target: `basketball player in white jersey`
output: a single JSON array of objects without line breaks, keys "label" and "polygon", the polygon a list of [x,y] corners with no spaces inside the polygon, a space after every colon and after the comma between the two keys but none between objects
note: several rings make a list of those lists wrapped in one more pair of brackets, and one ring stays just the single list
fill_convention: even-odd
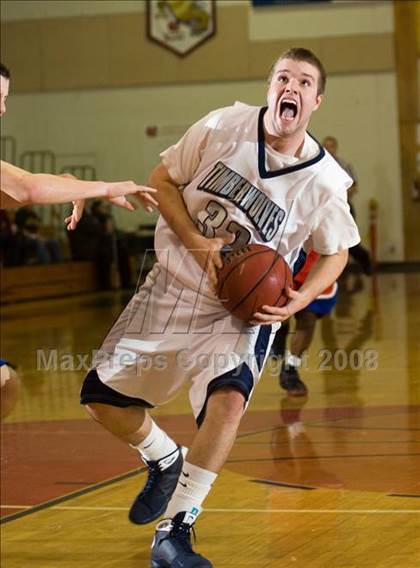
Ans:
[{"label": "basketball player in white jersey", "polygon": [[[359,241],[358,231],[349,211],[346,191],[353,181],[306,131],[311,115],[321,104],[326,78],[323,66],[313,53],[296,47],[280,56],[270,74],[266,108],[258,108],[239,103],[213,112],[192,126],[178,143],[161,154],[162,161],[151,174],[150,183],[156,189],[161,215],[156,230],[155,245],[158,261],[107,337],[83,385],[81,399],[93,417],[118,438],[137,448],[149,471],[147,483],[130,508],[130,519],[137,524],[148,523],[164,513],[164,520],[157,526],[151,560],[153,568],[209,568],[211,562],[193,551],[190,541],[190,530],[200,511],[203,502],[225,461],[235,440],[239,423],[263,368],[274,332],[284,320],[303,308],[337,279],[347,261],[347,249]],[[293,266],[304,243],[320,254],[320,259],[299,291],[289,291],[290,301],[284,308],[266,306],[246,325],[228,313],[214,294],[218,268],[222,267],[221,248],[227,244],[234,247],[259,242],[275,249]],[[146,409],[166,402],[177,394],[186,381],[190,384],[190,401],[199,428],[188,451],[178,446],[151,418]]]}]

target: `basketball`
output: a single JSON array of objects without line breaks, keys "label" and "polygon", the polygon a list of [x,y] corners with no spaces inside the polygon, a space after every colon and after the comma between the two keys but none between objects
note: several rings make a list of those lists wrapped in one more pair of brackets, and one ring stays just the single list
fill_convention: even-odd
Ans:
[{"label": "basketball", "polygon": [[224,265],[218,274],[218,282],[217,293],[225,308],[235,316],[244,321],[249,321],[254,313],[260,310],[263,305],[267,305],[279,307],[284,306],[288,300],[286,288],[292,286],[292,275],[289,267],[281,255],[276,251],[264,245],[256,244],[250,244],[222,255]]}]

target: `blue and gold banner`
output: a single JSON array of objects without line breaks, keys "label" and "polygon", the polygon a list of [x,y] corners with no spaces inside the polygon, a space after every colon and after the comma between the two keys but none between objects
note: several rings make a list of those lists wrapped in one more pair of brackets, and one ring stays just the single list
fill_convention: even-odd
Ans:
[{"label": "blue and gold banner", "polygon": [[330,3],[335,0],[252,0],[252,4],[257,7],[260,6],[288,5],[293,4],[297,5],[323,3]]}]

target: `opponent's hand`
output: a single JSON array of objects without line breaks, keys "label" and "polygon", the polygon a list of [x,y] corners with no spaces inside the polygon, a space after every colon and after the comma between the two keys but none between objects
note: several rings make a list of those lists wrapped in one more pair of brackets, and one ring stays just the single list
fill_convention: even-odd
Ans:
[{"label": "opponent's hand", "polygon": [[131,181],[123,182],[107,183],[107,199],[115,205],[132,211],[138,208],[124,197],[127,195],[134,195],[146,210],[150,212],[153,211],[153,207],[157,207],[158,203],[151,194],[156,193],[156,189],[145,186],[138,185]]},{"label": "opponent's hand", "polygon": [[[73,209],[71,215],[65,218],[64,221],[66,225],[67,230],[74,230],[76,227],[78,222],[82,216],[84,208],[85,200],[78,200],[72,201]],[[64,178],[77,180],[76,176],[68,172],[65,172],[58,175]]]},{"label": "opponent's hand", "polygon": [[187,247],[194,256],[195,259],[202,269],[207,273],[211,287],[215,292],[217,288],[218,278],[217,271],[223,267],[223,263],[220,252],[224,246],[232,243],[235,239],[235,235],[229,235],[225,237],[207,238],[201,235],[194,235]]},{"label": "opponent's hand", "polygon": [[126,196],[118,196],[120,197],[107,198],[112,204],[118,207],[124,208],[130,211],[135,211],[137,208],[137,206],[133,204],[124,197]]},{"label": "opponent's hand", "polygon": [[158,203],[151,193],[157,193],[157,190],[153,188],[145,186],[137,186],[138,190],[135,195],[136,199],[138,199],[143,206],[147,211],[152,212],[154,208],[158,208]]},{"label": "opponent's hand", "polygon": [[261,312],[256,312],[253,316],[250,322],[253,325],[269,325],[273,323],[285,321],[297,312],[305,308],[312,300],[312,299],[302,292],[294,290],[290,287],[285,290],[290,301],[285,306],[279,307],[264,305]]},{"label": "opponent's hand", "polygon": [[135,195],[139,194],[142,198],[146,196],[146,200],[153,204],[153,205],[157,206],[157,201],[149,194],[156,193],[157,190],[153,188],[136,184],[132,181],[124,181],[122,182],[103,182],[105,186],[106,193],[106,197],[110,200],[114,198],[126,195]]},{"label": "opponent's hand", "polygon": [[85,204],[85,200],[77,200],[72,202],[73,204],[73,209],[71,215],[65,218],[64,222],[65,222],[67,230],[75,230],[77,225],[83,214],[84,206]]},{"label": "opponent's hand", "polygon": [[[85,200],[77,200],[72,202],[73,204],[73,209],[71,215],[67,217],[64,221],[67,226],[67,230],[75,230],[83,214],[85,204]],[[111,198],[105,198],[115,205],[126,209],[130,211],[133,211],[137,208],[131,203],[123,196]]]}]

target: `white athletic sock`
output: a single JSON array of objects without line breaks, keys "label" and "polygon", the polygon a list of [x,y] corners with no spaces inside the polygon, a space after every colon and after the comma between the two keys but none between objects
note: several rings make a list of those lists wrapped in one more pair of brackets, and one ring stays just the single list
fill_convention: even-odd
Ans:
[{"label": "white athletic sock", "polygon": [[[177,450],[177,444],[161,429],[157,425],[153,420],[152,422],[152,428],[149,434],[142,442],[137,445],[130,444],[132,447],[138,450],[145,461],[156,461],[166,457]],[[168,468],[172,461],[165,466]]]},{"label": "white athletic sock", "polygon": [[287,356],[286,360],[286,364],[287,366],[300,367],[302,362],[302,360],[301,358],[290,353]]},{"label": "white athletic sock", "polygon": [[193,523],[202,510],[201,505],[209,492],[213,483],[217,477],[217,474],[194,465],[185,461],[175,491],[172,496],[165,513],[165,517],[172,518],[179,512],[187,512],[186,518],[190,525]]}]

